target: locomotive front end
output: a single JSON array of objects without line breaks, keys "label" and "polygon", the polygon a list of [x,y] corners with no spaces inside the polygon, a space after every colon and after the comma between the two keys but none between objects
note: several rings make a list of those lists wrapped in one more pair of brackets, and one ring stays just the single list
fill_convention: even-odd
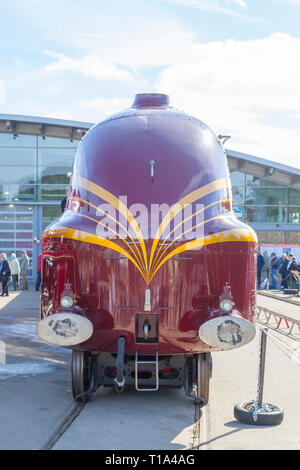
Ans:
[{"label": "locomotive front end", "polygon": [[136,96],[133,107],[123,113],[117,114],[90,129],[79,144],[74,164],[71,193],[64,214],[43,233],[43,264],[40,336],[47,341],[73,349],[72,371],[74,396],[83,398],[97,385],[133,386],[138,390],[157,390],[160,386],[184,387],[190,396],[207,401],[212,352],[240,347],[252,340],[255,334],[255,264],[256,236],[251,228],[237,220],[233,213],[231,187],[225,152],[219,140],[203,122],[170,107],[168,96],[159,94],[141,94]]}]

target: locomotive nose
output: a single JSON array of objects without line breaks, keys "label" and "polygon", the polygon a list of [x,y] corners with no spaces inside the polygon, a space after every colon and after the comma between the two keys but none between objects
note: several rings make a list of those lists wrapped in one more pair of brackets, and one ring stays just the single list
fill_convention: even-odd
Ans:
[{"label": "locomotive nose", "polygon": [[247,320],[241,317],[227,315],[214,318],[201,325],[199,329],[199,338],[205,343],[213,347],[227,350],[240,347],[252,341],[256,333],[255,326]]}]

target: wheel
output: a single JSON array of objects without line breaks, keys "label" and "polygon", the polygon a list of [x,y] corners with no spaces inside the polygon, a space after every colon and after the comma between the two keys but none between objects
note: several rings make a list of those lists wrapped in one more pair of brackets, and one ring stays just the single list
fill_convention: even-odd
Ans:
[{"label": "wheel", "polygon": [[269,404],[263,403],[263,408],[257,412],[257,419],[255,420],[253,415],[254,405],[254,401],[240,403],[234,406],[234,417],[239,421],[245,424],[261,426],[266,426],[277,425],[281,423],[283,419],[284,415],[283,409],[276,405]]},{"label": "wheel", "polygon": [[208,403],[209,397],[209,382],[211,375],[212,366],[211,355],[210,353],[201,353],[197,355],[196,362],[196,395],[204,399],[206,403]]},{"label": "wheel", "polygon": [[94,389],[95,381],[94,363],[92,355],[88,352],[84,351],[78,351],[72,350],[72,363],[71,367],[72,375],[72,387],[74,400],[79,401],[88,401],[93,390]]}]

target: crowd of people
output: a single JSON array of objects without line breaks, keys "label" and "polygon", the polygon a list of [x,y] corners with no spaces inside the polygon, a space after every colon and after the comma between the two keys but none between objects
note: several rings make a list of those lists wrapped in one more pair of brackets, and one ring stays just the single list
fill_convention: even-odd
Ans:
[{"label": "crowd of people", "polygon": [[257,257],[257,285],[258,289],[268,289],[270,285],[273,289],[297,289],[297,280],[300,279],[300,265],[293,253],[282,253],[280,257],[274,252],[269,256],[266,250],[263,254],[259,253]]},{"label": "crowd of people", "polygon": [[[8,289],[8,285],[10,280],[12,280],[13,289],[14,291],[23,290],[28,290],[28,283],[27,276],[29,268],[30,262],[29,258],[26,251],[23,251],[19,261],[15,253],[11,253],[10,261],[5,253],[0,253],[0,281],[2,284],[2,291],[1,296],[9,296]],[[38,255],[36,267],[36,277],[35,290],[39,291],[41,280],[41,255]]]}]

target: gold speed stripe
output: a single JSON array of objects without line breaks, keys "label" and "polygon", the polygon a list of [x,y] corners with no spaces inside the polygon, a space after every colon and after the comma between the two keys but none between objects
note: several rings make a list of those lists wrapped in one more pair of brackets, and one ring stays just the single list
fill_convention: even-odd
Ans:
[{"label": "gold speed stripe", "polygon": [[257,243],[257,238],[255,233],[250,229],[234,229],[228,230],[215,234],[209,235],[200,239],[193,240],[182,244],[166,256],[156,268],[150,278],[149,273],[145,276],[145,274],[136,262],[125,250],[115,243],[107,239],[100,238],[83,231],[62,227],[57,227],[53,230],[50,229],[44,232],[44,237],[64,237],[66,238],[94,244],[109,248],[122,254],[132,262],[136,266],[148,285],[149,285],[155,274],[166,261],[175,255],[185,251],[195,249],[205,245],[235,241],[233,242],[253,242]]},{"label": "gold speed stripe", "polygon": [[[109,230],[115,235],[121,239],[127,246],[130,249],[136,260],[139,264],[142,270],[143,269],[145,268],[140,264],[140,260],[137,258],[136,254],[133,250],[132,248],[123,237],[122,237],[115,231],[96,219],[91,217],[84,214],[79,213],[72,211],[72,215],[74,215],[82,217],[93,221],[105,227]],[[100,239],[102,238],[100,237],[99,237]]]},{"label": "gold speed stripe", "polygon": [[170,209],[162,221],[155,236],[151,251],[149,263],[149,271],[150,271],[155,250],[162,234],[167,227],[170,223],[173,218],[184,208],[184,206],[192,203],[197,200],[202,198],[207,195],[215,191],[228,187],[229,182],[227,177],[225,177],[214,181],[206,185],[201,187],[185,196],[170,208]]},{"label": "gold speed stripe", "polygon": [[224,215],[222,214],[209,219],[203,221],[190,229],[187,230],[178,236],[169,244],[166,247],[158,259],[158,260],[153,262],[153,268],[154,270],[159,261],[163,256],[166,251],[175,243],[178,238],[184,235],[190,231],[213,220],[219,219],[224,217]]},{"label": "gold speed stripe", "polygon": [[[200,214],[200,213],[213,206],[220,203],[225,202],[232,201],[229,199],[223,199],[216,201],[204,207],[183,220],[164,237],[164,242],[160,245],[153,262],[153,267],[150,269],[154,269],[157,262],[157,258],[162,248],[165,244],[171,234],[175,232],[179,226],[184,225],[185,222],[190,219]],[[209,221],[210,220],[206,220],[201,223],[205,223]],[[189,230],[191,230],[196,227],[194,227]],[[160,255],[159,260],[161,257]],[[169,244],[168,247],[170,246]],[[165,249],[164,252],[166,251]]]},{"label": "gold speed stripe", "polygon": [[[140,251],[138,249],[136,244],[130,234],[124,226],[116,219],[98,207],[88,201],[77,196],[73,196],[71,200],[80,201],[92,207],[98,211],[101,211],[105,216],[109,218],[123,229],[127,234],[133,243],[135,247],[141,263],[142,265],[143,261]],[[69,210],[71,210],[73,214],[80,215],[87,217],[94,221],[103,225],[103,224],[96,219],[76,212],[71,209]],[[128,245],[135,257],[137,255],[136,254],[133,250],[130,245]],[[127,245],[127,243],[123,237],[119,237],[126,243]],[[111,230],[112,232],[112,229],[108,229]]]},{"label": "gold speed stripe", "polygon": [[175,255],[185,251],[195,249],[205,245],[222,243],[227,242],[239,242],[237,241],[246,242],[257,242],[257,238],[255,232],[250,229],[233,229],[229,230],[225,230],[225,231],[210,235],[184,243],[178,247],[166,256],[157,267],[149,279],[149,283],[150,283],[155,274],[166,261]]},{"label": "gold speed stripe", "polygon": [[76,185],[77,184],[85,189],[98,196],[109,203],[117,209],[127,220],[132,227],[136,234],[138,239],[140,242],[144,258],[146,270],[147,270],[148,264],[145,244],[142,235],[140,228],[136,220],[132,214],[122,201],[111,193],[100,186],[86,179],[76,175],[73,180],[72,185]]},{"label": "gold speed stripe", "polygon": [[57,226],[52,231],[51,228],[47,231],[43,233],[45,238],[50,237],[65,238],[94,244],[106,247],[118,252],[122,254],[132,262],[137,268],[145,280],[146,280],[145,274],[140,268],[135,259],[125,250],[117,244],[108,239],[102,238],[80,230],[68,228],[61,226]]}]

